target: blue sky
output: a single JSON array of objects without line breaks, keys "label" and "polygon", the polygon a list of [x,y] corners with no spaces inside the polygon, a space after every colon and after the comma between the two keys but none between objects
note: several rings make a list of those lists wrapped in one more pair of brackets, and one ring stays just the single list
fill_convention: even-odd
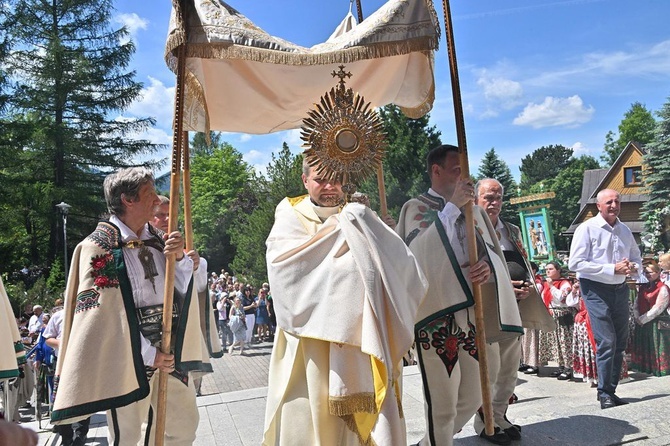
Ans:
[{"label": "blue sky", "polygon": [[[493,147],[508,164],[518,180],[521,158],[542,146],[560,144],[574,149],[576,153],[600,157],[607,131],[616,130],[624,114],[637,100],[653,112],[660,109],[670,96],[670,0],[450,0],[454,30],[471,171],[475,173],[484,154]],[[144,85],[143,97],[125,112],[125,116],[154,116],[158,125],[143,137],[170,145],[175,75],[166,68],[163,56],[170,12],[170,2],[115,0],[115,23],[127,25],[138,48],[131,65]],[[267,32],[306,47],[325,41],[349,10],[349,0],[242,0],[229,3]],[[293,131],[259,136],[227,133],[223,138],[240,151],[248,163],[263,172],[271,154],[279,150],[285,140],[294,153],[301,152],[299,132]],[[440,48],[436,55],[436,99],[430,122],[441,131],[443,143],[455,143],[456,139],[444,29]],[[366,17],[383,4],[385,0],[362,0],[363,12]],[[434,2],[443,29],[442,1]]]}]

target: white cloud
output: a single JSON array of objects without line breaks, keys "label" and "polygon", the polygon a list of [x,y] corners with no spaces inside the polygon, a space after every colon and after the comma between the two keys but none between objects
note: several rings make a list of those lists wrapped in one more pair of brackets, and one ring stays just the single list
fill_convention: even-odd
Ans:
[{"label": "white cloud", "polygon": [[[114,22],[126,27],[130,35],[130,38],[137,42],[137,34],[139,30],[146,30],[148,26],[149,22],[146,20],[140,17],[135,13],[122,13],[114,17]],[[128,43],[126,41],[120,43]]]},{"label": "white cloud", "polygon": [[252,135],[248,134],[241,134],[239,141],[243,143],[246,142],[250,141],[252,139]]},{"label": "white cloud", "polygon": [[623,51],[619,51],[610,53],[594,53],[586,54],[584,58],[586,69],[592,70],[611,75],[666,75],[670,74],[670,39],[656,44],[647,48],[640,47],[627,52]]},{"label": "white cloud", "polygon": [[287,143],[289,147],[298,148],[303,144],[303,142],[300,137],[301,131],[300,129],[294,129],[282,133],[282,140]]},{"label": "white cloud", "polygon": [[255,164],[259,162],[263,161],[269,158],[267,154],[257,150],[256,150],[251,149],[248,153],[243,154],[243,158],[247,163],[251,164]]},{"label": "white cloud", "polygon": [[564,68],[545,72],[524,81],[524,85],[532,85],[538,87],[549,87],[568,86],[574,89],[576,85],[590,84],[597,83],[603,89],[603,82],[611,82],[617,79],[632,77],[637,78],[667,78],[670,74],[670,40],[665,40],[650,46],[637,46],[627,51],[593,52],[585,54],[576,62],[564,64]]},{"label": "white cloud", "polygon": [[174,109],[174,87],[167,87],[160,81],[149,76],[150,85],[142,90],[140,94],[140,100],[135,102],[126,110],[135,117],[155,117],[157,126],[164,129],[171,129],[172,125]]},{"label": "white cloud", "polygon": [[593,151],[583,143],[578,141],[574,143],[571,147],[575,156],[587,155],[592,153]]},{"label": "white cloud", "polygon": [[536,129],[555,126],[576,127],[590,121],[595,109],[591,106],[585,107],[582,100],[578,95],[565,98],[555,98],[550,96],[546,97],[543,103],[539,104],[532,103],[528,104],[520,114],[514,119],[513,124],[521,126],[530,126]]},{"label": "white cloud", "polygon": [[477,83],[483,90],[485,99],[495,103],[505,109],[510,109],[517,105],[523,96],[523,89],[520,83],[508,79],[497,77],[489,77],[485,71],[484,74],[477,79]]}]

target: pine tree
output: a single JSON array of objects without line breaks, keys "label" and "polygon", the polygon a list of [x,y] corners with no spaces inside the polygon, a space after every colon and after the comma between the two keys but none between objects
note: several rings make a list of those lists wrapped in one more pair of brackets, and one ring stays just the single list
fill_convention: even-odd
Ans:
[{"label": "pine tree", "polygon": [[[643,159],[645,167],[643,171],[645,183],[649,199],[644,206],[644,217],[646,221],[646,230],[653,234],[662,235],[657,231],[662,230],[663,219],[670,218],[664,210],[669,209],[670,204],[670,97],[657,114],[660,119],[657,123],[652,141],[645,146],[646,152]],[[666,233],[664,238],[662,237],[655,242],[654,252],[660,249],[670,250],[670,233]]]},{"label": "pine tree", "polygon": [[521,173],[521,182],[520,187],[525,194],[535,185],[540,183],[545,180],[555,178],[569,163],[573,153],[573,149],[565,147],[561,145],[550,145],[538,148],[530,154],[525,156],[522,160],[520,169]]},{"label": "pine tree", "polygon": [[131,119],[118,117],[140,95],[142,85],[135,81],[135,72],[126,69],[135,48],[125,28],[114,30],[110,27],[112,4],[111,0],[78,0],[45,2],[36,0],[16,0],[3,25],[13,45],[13,51],[7,61],[7,69],[15,80],[9,101],[10,107],[2,118],[14,128],[13,133],[26,136],[13,141],[11,165],[7,166],[15,193],[11,198],[13,207],[20,210],[26,236],[30,241],[30,263],[50,263],[62,250],[62,233],[59,216],[53,207],[61,200],[72,205],[68,229],[74,233],[68,239],[76,243],[89,231],[105,207],[102,198],[102,180],[106,173],[135,163],[138,156],[155,152],[159,147],[145,140],[131,138],[154,124],[153,118]]},{"label": "pine tree", "polygon": [[513,206],[508,203],[510,199],[517,195],[517,185],[506,162],[498,157],[495,148],[491,148],[484,156],[478,170],[477,180],[488,178],[492,178],[498,180],[504,188],[503,207],[501,214],[502,219],[516,224],[518,218]]},{"label": "pine tree", "polygon": [[[386,105],[379,110],[380,116],[384,124],[384,130],[387,136],[388,146],[383,163],[383,167],[388,210],[390,214],[397,217],[403,204],[408,200],[427,190],[430,184],[426,170],[425,162],[426,156],[429,150],[441,144],[440,137],[440,132],[436,130],[435,126],[429,127],[429,115],[416,119],[407,118],[396,105]],[[379,196],[376,176],[375,175],[358,188],[369,195],[372,208],[378,210]]]}]

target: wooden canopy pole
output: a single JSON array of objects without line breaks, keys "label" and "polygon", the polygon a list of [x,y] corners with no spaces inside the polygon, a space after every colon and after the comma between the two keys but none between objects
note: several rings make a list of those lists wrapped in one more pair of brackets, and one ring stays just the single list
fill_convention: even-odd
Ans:
[{"label": "wooden canopy pole", "polygon": [[[470,175],[463,112],[453,31],[449,1],[443,0],[445,28],[451,78],[454,110],[455,115],[457,139],[460,157],[461,179],[469,179]],[[485,434],[494,435],[493,413],[487,361],[483,305],[480,284],[472,284],[475,307],[476,340],[482,395],[482,406],[485,424]],[[473,202],[468,202],[464,208],[465,221],[469,255],[469,265],[475,265],[478,259],[473,212]]]},{"label": "wooden canopy pole", "polygon": [[[377,181],[379,194],[380,204],[380,216],[383,217],[388,215],[387,201],[386,198],[385,186],[383,170],[383,163],[381,160],[377,172]],[[359,25],[364,19],[362,9],[361,0],[356,0],[358,20]]]},{"label": "wooden canopy pole", "polygon": [[[179,207],[180,174],[183,148],[183,111],[186,43],[177,47],[177,77],[175,91],[175,109],[173,127],[173,147],[171,165],[170,199],[168,225],[168,233],[177,230]],[[176,262],[176,254],[166,255],[165,289],[163,309],[161,351],[166,354],[171,354],[173,305]],[[167,384],[168,374],[159,369],[158,398],[156,419],[155,446],[163,446],[165,433],[167,397]]]}]

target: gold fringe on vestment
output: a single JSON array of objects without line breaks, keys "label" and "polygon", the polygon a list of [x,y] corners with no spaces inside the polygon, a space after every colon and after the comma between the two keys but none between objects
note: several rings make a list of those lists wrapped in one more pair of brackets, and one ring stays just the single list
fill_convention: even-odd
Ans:
[{"label": "gold fringe on vestment", "polygon": [[355,413],[368,413],[373,414],[377,413],[376,399],[374,392],[366,392],[341,397],[329,396],[329,413],[341,417]]}]

